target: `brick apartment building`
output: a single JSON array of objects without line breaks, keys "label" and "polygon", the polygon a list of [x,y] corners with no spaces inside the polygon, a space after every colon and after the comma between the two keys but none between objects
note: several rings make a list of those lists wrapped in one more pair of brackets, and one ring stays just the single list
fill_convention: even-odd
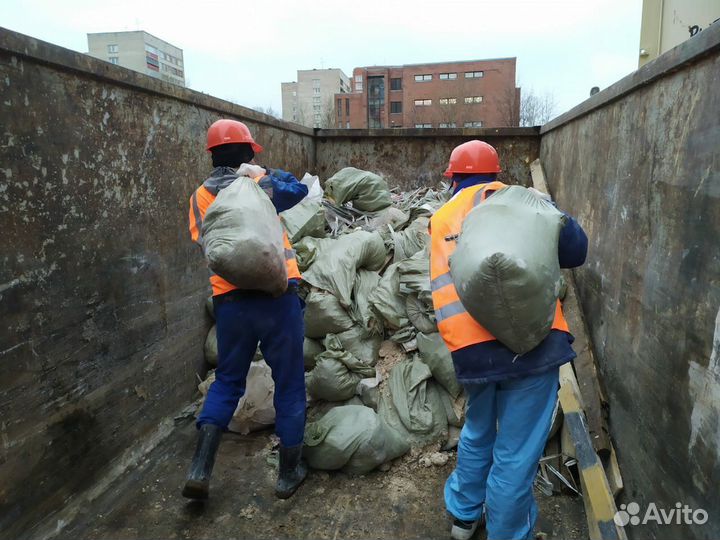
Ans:
[{"label": "brick apartment building", "polygon": [[494,59],[394,66],[379,66],[354,68],[352,80],[352,93],[335,93],[336,128],[428,128],[505,127],[519,125],[520,88],[515,87],[516,67],[516,58],[500,58]]}]

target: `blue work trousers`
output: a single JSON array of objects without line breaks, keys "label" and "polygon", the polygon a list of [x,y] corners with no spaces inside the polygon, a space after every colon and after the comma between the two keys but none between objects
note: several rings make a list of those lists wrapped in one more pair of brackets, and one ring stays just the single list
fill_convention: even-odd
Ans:
[{"label": "blue work trousers", "polygon": [[487,540],[523,540],[532,537],[537,514],[537,506],[533,496],[533,483],[547,438],[557,397],[559,368],[555,368],[545,373],[493,383],[465,385],[467,405],[465,422],[458,445],[457,466],[445,484],[445,500],[447,512],[464,521],[480,520],[484,507],[487,523]]},{"label": "blue work trousers", "polygon": [[218,347],[218,366],[215,373],[216,379],[210,387],[202,410],[197,422],[198,427],[206,423],[214,424],[226,429],[241,398],[245,392],[247,375],[259,342],[261,352],[271,369],[275,386],[274,405],[276,415],[275,428],[282,445],[288,447],[302,444],[306,414],[306,398],[303,355],[304,327],[302,302],[293,289],[276,298],[256,293],[234,296],[230,299],[214,300]]}]

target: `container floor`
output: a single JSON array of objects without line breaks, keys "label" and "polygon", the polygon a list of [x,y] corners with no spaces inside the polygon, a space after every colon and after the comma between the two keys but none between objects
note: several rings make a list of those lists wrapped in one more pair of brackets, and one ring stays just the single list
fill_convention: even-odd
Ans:
[{"label": "container floor", "polygon": [[[352,477],[344,474],[313,471],[294,497],[286,501],[276,499],[273,492],[276,469],[270,464],[271,432],[266,431],[246,436],[231,434],[224,436],[217,457],[209,501],[205,504],[188,501],[179,494],[195,443],[195,429],[191,422],[178,427],[168,439],[146,457],[141,465],[126,473],[61,531],[59,538],[72,538],[126,540],[133,539],[217,539],[249,538],[374,539],[449,538],[449,522],[444,511],[442,492],[444,481],[452,470],[455,459],[454,452],[446,465],[426,468],[417,463],[417,456],[401,458],[386,472],[375,471],[363,477]],[[581,497],[548,496],[536,492],[541,514],[540,528],[551,538],[570,540],[587,538],[587,529]],[[485,538],[485,531],[480,531],[475,538]]]}]

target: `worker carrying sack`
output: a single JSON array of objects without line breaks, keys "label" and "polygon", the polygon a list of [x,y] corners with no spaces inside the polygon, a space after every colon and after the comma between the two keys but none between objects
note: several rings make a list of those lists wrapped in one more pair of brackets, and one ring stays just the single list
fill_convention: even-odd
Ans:
[{"label": "worker carrying sack", "polygon": [[536,347],[550,332],[554,318],[561,282],[558,254],[558,242],[560,231],[567,218],[549,202],[541,199],[522,186],[511,186],[496,192],[468,213],[464,220],[456,249],[450,258],[450,271],[461,302],[468,313],[497,339],[515,353],[522,354]]},{"label": "worker carrying sack", "polygon": [[247,177],[239,177],[219,193],[208,209],[202,224],[202,234],[205,255],[210,269],[216,274],[241,289],[256,289],[278,296],[287,289],[287,270],[285,261],[282,224],[277,216],[275,208],[268,197],[255,181]]}]

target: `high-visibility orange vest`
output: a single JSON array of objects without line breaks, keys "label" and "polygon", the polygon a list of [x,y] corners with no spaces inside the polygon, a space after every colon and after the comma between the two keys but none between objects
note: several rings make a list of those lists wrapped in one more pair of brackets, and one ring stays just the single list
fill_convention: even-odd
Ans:
[{"label": "high-visibility orange vest", "polygon": [[[456,247],[456,241],[461,231],[464,219],[473,208],[484,201],[488,192],[502,190],[508,186],[498,181],[464,188],[433,215],[430,222],[431,246],[430,256],[432,297],[439,331],[450,351],[455,351],[471,345],[496,340],[494,336],[474,319],[464,308],[457,293],[450,273],[449,260]],[[552,329],[570,332],[563,314],[561,304],[558,299]]]},{"label": "high-visibility orange vest", "polygon": [[[192,240],[196,242],[202,247],[202,241],[201,237],[202,223],[207,210],[214,201],[216,197],[208,189],[201,185],[194,193],[191,197],[190,201],[189,218],[189,227]],[[302,277],[298,267],[295,252],[288,238],[286,231],[283,231],[283,238],[288,279],[301,279]],[[210,280],[213,292],[213,296],[217,296],[239,288],[225,280],[210,270],[211,275]],[[258,182],[264,177],[260,176],[253,180]]]}]

